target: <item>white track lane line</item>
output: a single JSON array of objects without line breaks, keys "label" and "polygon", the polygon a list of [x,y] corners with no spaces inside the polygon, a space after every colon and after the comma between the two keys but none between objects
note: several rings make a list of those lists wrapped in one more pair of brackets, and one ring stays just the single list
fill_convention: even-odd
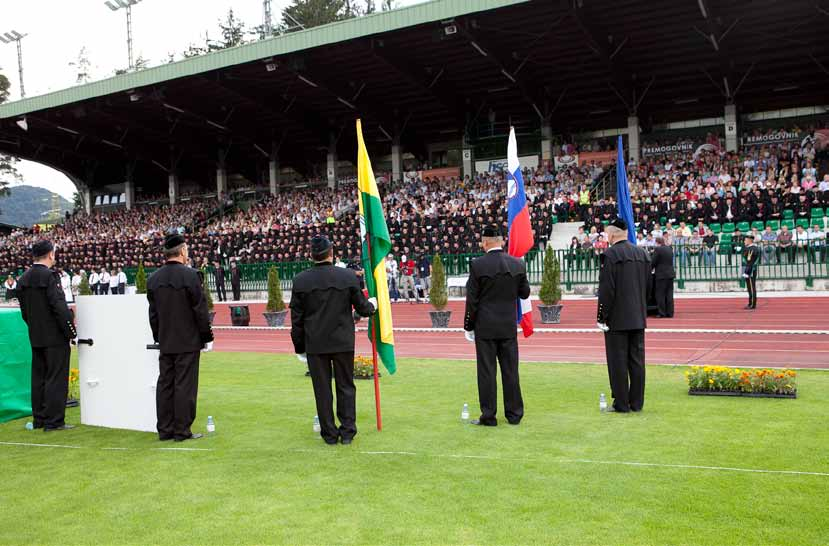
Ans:
[{"label": "white track lane line", "polygon": [[[726,334],[770,334],[793,335],[829,335],[829,330],[784,330],[762,329],[713,329],[679,328],[675,329],[661,328],[648,328],[645,332],[654,333],[683,333]],[[465,331],[461,328],[433,328],[395,327],[394,332],[419,333],[461,333]],[[214,326],[213,330],[234,331],[289,331],[291,327],[241,326]],[[534,333],[601,333],[597,328],[535,328]],[[357,328],[356,331],[361,332],[368,331],[364,328]]]}]

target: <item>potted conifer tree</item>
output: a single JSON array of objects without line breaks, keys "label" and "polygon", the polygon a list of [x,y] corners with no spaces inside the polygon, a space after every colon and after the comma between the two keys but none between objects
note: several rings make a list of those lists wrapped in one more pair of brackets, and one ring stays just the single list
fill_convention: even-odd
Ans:
[{"label": "potted conifer tree", "polygon": [[560,280],[560,265],[555,253],[551,248],[545,251],[544,264],[544,268],[539,296],[541,303],[538,307],[541,315],[541,321],[545,324],[559,324],[562,306],[560,303],[561,299]]},{"label": "potted conifer tree", "polygon": [[432,285],[429,294],[430,303],[435,310],[430,312],[432,327],[437,328],[448,328],[451,312],[444,309],[448,304],[447,284],[445,272],[440,255],[435,255],[432,261],[431,270],[431,275]]},{"label": "potted conifer tree", "polygon": [[142,260],[139,264],[137,269],[135,282],[136,290],[136,294],[146,294],[147,288],[147,279]]},{"label": "potted conifer tree", "polygon": [[203,267],[200,271],[200,274],[204,296],[206,300],[208,311],[210,323],[213,324],[214,318],[216,313],[214,309],[214,302],[209,288],[207,282],[207,269]]},{"label": "potted conifer tree", "polygon": [[88,296],[92,295],[91,287],[90,287],[87,273],[82,273],[81,280],[79,286],[79,295],[84,296]]},{"label": "potted conifer tree", "polygon": [[287,311],[284,301],[279,274],[276,266],[271,266],[268,273],[268,298],[266,310],[263,314],[269,327],[283,327]]}]

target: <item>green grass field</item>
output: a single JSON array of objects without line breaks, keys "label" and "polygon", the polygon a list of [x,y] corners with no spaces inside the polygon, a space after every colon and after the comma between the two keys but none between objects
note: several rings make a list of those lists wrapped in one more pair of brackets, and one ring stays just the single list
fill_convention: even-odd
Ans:
[{"label": "green grass field", "polygon": [[[358,435],[351,446],[326,446],[312,430],[313,392],[300,364],[289,355],[211,353],[203,357],[197,430],[203,430],[207,414],[216,416],[217,436],[178,445],[212,451],[157,451],[163,445],[150,434],[82,427],[53,435],[24,430],[25,419],[0,425],[1,442],[57,443],[82,447],[77,449],[0,445],[0,543],[5,544],[504,544],[712,544],[826,544],[829,539],[829,477],[668,466],[683,465],[829,473],[829,428],[826,423],[829,372],[801,372],[798,400],[706,398],[687,396],[682,368],[649,367],[645,412],[637,415],[599,414],[598,393],[608,390],[605,367],[589,365],[523,364],[521,369],[527,416],[519,427],[478,428],[460,423],[461,404],[477,407],[474,362],[401,360],[398,375],[381,379],[385,431],[374,431],[372,383],[358,382]],[[69,411],[70,422],[79,422],[78,409]],[[652,463],[658,466],[625,465],[620,462]]]}]

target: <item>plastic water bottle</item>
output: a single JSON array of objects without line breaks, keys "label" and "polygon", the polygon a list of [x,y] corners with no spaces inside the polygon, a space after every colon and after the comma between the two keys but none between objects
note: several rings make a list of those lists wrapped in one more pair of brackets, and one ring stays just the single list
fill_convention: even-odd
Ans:
[{"label": "plastic water bottle", "polygon": [[320,423],[318,415],[315,415],[313,421],[313,431],[318,434],[321,430],[321,428]]},{"label": "plastic water bottle", "polygon": [[468,403],[464,403],[462,409],[461,416],[461,420],[464,422],[468,421],[470,416],[469,413],[469,408]]},{"label": "plastic water bottle", "polygon": [[607,411],[608,406],[606,397],[604,393],[601,393],[600,396],[599,400],[599,404],[600,412],[604,413],[605,412]]},{"label": "plastic water bottle", "polygon": [[33,423],[31,422],[27,422],[25,426],[25,429],[30,431],[33,430]]},{"label": "plastic water bottle", "polygon": [[215,424],[214,420],[212,416],[208,416],[206,429],[207,433],[211,435],[215,433]]}]

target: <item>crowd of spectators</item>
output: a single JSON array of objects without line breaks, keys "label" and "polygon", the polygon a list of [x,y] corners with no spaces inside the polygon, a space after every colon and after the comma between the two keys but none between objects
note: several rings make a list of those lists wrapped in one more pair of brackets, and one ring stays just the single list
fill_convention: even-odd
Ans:
[{"label": "crowd of spectators", "polygon": [[[666,154],[643,160],[627,169],[634,218],[640,246],[653,247],[656,237],[662,237],[675,247],[676,256],[680,262],[697,257],[700,264],[714,265],[718,251],[728,256],[742,251],[744,235],[750,232],[763,250],[763,263],[778,263],[798,259],[825,259],[826,236],[823,211],[829,210],[829,173],[819,172],[814,143],[789,142],[781,144],[749,147],[738,153],[726,153],[716,146],[697,153]],[[617,214],[617,202],[612,198],[578,206],[585,227],[569,246],[582,257],[596,257],[606,246],[602,228]]]},{"label": "crowd of spectators", "polygon": [[[59,266],[71,272],[133,267],[143,260],[144,265],[155,266],[162,262],[161,244],[165,233],[173,229],[187,235],[194,265],[240,263],[307,261],[309,240],[318,233],[327,233],[344,259],[353,259],[361,253],[356,187],[348,181],[335,191],[322,186],[264,196],[256,200],[222,208],[215,200],[194,200],[174,205],[140,205],[128,211],[124,208],[97,210],[91,215],[75,214],[46,234],[18,230],[0,241],[0,272],[18,272],[29,263],[28,249],[34,241],[45,236],[57,245]],[[486,224],[501,224],[506,228],[506,183],[501,173],[482,173],[472,178],[427,178],[381,186],[394,255],[466,254],[479,251],[479,229]],[[557,191],[575,191],[578,183],[585,183],[591,167],[556,173],[543,169],[525,171],[526,188],[537,245],[546,243],[553,224],[554,196]]]},{"label": "crowd of spectators", "polygon": [[[689,247],[676,253],[680,259],[698,256],[701,263],[712,263],[721,240],[717,227],[747,223],[753,226],[767,262],[822,255],[825,242],[823,214],[818,217],[812,210],[829,209],[829,173],[819,172],[813,144],[789,143],[748,147],[740,153],[726,153],[717,144],[694,152],[657,155],[628,166],[628,180],[640,245],[649,246],[661,235],[676,247]],[[213,199],[194,199],[174,205],[160,204],[98,210],[91,215],[75,214],[46,235],[57,244],[59,266],[69,271],[129,268],[140,263],[156,267],[163,261],[161,246],[164,234],[174,229],[187,235],[194,265],[307,261],[309,240],[319,232],[330,236],[343,260],[353,260],[361,253],[355,180],[346,180],[336,191],[321,185],[267,196],[226,206]],[[395,256],[423,257],[438,254],[464,254],[478,252],[480,227],[498,223],[506,231],[506,183],[501,172],[486,172],[473,177],[408,179],[391,185],[383,178],[380,184]],[[585,227],[569,246],[581,256],[596,257],[607,245],[602,228],[618,214],[614,198],[592,200],[589,186],[605,172],[602,166],[591,163],[558,169],[543,167],[523,171],[536,245],[546,245],[554,222],[581,221]],[[0,240],[0,273],[17,273],[29,263],[28,247],[43,234],[20,230]],[[737,231],[728,238],[737,242],[743,234]],[[807,229],[793,227],[799,220]]]}]

